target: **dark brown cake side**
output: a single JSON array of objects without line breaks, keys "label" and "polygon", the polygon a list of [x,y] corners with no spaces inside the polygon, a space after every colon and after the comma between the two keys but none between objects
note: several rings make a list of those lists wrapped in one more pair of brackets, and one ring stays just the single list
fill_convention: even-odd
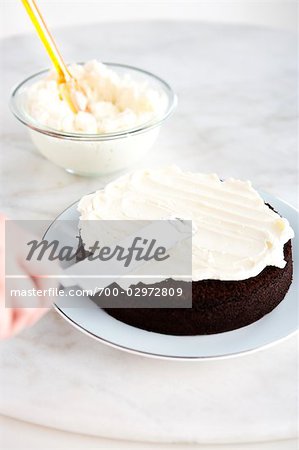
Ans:
[{"label": "dark brown cake side", "polygon": [[212,334],[233,330],[251,324],[273,310],[284,298],[291,284],[293,268],[291,240],[284,246],[284,253],[287,264],[283,269],[272,266],[267,267],[255,277],[239,281],[204,280],[192,283],[192,289],[193,307],[189,309],[129,308],[116,308],[106,309],[107,313],[115,318],[130,325],[150,331],[173,335],[189,335]]}]

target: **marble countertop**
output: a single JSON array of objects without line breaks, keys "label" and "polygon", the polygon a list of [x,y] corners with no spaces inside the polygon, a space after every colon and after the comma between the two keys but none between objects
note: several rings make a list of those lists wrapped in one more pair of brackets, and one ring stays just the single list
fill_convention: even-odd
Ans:
[{"label": "marble countertop", "polygon": [[42,448],[46,450],[97,450],[101,449],[106,450],[110,449],[117,450],[298,450],[298,443],[296,439],[292,439],[240,444],[187,444],[185,443],[177,444],[156,443],[110,439],[84,435],[76,433],[71,433],[26,422],[2,416],[0,416],[1,440],[2,447],[6,450],[39,450]]},{"label": "marble countertop", "polygon": [[[295,357],[296,337],[256,354],[219,362],[178,363],[149,360],[109,348],[82,335],[52,311],[36,326],[17,337],[0,345],[1,387],[5,386],[0,397],[0,414],[41,425],[95,436],[146,441],[216,443],[260,441],[294,438],[296,429],[294,397],[296,392]],[[79,61],[93,59],[132,64],[156,73],[170,83],[178,94],[179,100],[177,111],[163,128],[155,147],[137,167],[176,163],[186,170],[217,172],[221,177],[231,176],[252,180],[254,186],[296,205],[296,97],[296,36],[290,33],[251,27],[189,23],[148,22],[104,24],[57,30],[55,35],[69,61]],[[24,127],[13,118],[8,108],[9,93],[14,84],[47,65],[48,61],[36,37],[32,35],[1,40],[1,151],[0,156],[1,178],[1,211],[15,219],[53,219],[65,208],[86,193],[102,187],[116,175],[91,179],[73,176],[56,167],[35,152]]]}]

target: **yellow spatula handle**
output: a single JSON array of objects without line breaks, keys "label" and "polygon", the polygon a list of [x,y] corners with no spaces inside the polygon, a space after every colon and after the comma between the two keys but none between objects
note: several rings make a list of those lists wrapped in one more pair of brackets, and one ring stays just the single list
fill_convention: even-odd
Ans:
[{"label": "yellow spatula handle", "polygon": [[58,83],[68,82],[72,77],[62,57],[50,32],[34,0],[22,0],[26,10],[42,42],[45,47],[54,66],[58,74]]}]

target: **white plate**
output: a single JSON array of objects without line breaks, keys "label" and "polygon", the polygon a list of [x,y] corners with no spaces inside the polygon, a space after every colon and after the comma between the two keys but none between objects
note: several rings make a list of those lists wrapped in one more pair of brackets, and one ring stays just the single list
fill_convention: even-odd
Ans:
[{"label": "white plate", "polygon": [[[215,359],[235,356],[247,352],[253,351],[272,344],[285,338],[296,332],[298,328],[298,306],[297,302],[298,288],[298,238],[293,239],[294,280],[285,298],[273,311],[251,325],[233,331],[211,335],[185,336],[172,336],[146,331],[130,326],[115,319],[94,304],[89,298],[85,299],[91,304],[86,308],[67,308],[59,306],[57,301],[55,305],[58,312],[77,329],[102,342],[125,351],[141,354],[145,356],[169,359],[197,360],[202,359]],[[299,213],[288,204],[268,194],[262,194],[263,198],[275,208],[280,214],[288,219],[294,230],[298,230],[298,223]],[[59,216],[52,224],[46,234],[48,240],[57,238],[55,230],[58,220],[69,220],[78,221],[77,203],[72,205]]]}]

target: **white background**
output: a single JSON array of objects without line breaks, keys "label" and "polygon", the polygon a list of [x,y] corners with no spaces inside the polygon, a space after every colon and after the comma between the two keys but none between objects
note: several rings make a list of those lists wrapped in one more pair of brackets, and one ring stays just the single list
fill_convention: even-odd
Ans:
[{"label": "white background", "polygon": [[[106,21],[141,20],[191,20],[225,22],[252,24],[286,29],[294,31],[297,27],[297,11],[298,3],[294,0],[209,0],[179,0],[158,1],[138,0],[132,1],[124,0],[112,1],[94,0],[37,0],[38,5],[45,16],[50,27]],[[0,0],[1,8],[1,15],[0,38],[25,32],[32,31],[32,27],[20,0]]]}]

